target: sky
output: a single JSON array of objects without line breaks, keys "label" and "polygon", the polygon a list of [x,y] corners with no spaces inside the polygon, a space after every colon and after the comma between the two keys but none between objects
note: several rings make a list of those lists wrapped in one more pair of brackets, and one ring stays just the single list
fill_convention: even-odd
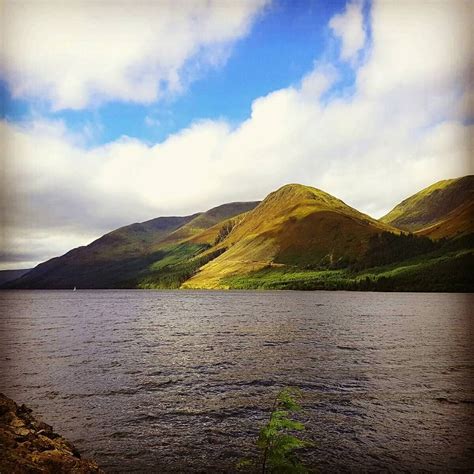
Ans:
[{"label": "sky", "polygon": [[436,181],[473,173],[474,76],[473,49],[474,2],[470,0],[353,1],[301,0],[143,0],[61,1],[5,0],[0,6],[0,88],[1,202],[0,269],[28,268],[90,241],[118,227],[164,215],[188,215],[227,202],[261,199],[284,184],[295,182],[321,188],[373,217],[380,217],[405,198]]}]

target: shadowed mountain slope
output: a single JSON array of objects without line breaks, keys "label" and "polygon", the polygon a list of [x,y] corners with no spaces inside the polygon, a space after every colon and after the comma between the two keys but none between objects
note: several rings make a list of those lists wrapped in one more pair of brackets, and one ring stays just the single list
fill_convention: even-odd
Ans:
[{"label": "shadowed mountain slope", "polygon": [[32,269],[19,269],[17,270],[0,270],[0,285],[19,278],[23,275],[30,271]]},{"label": "shadowed mountain slope", "polygon": [[380,221],[367,216],[327,193],[309,186],[289,184],[268,195],[262,202],[234,203],[221,205],[206,212],[183,217],[163,217],[117,229],[89,244],[39,265],[20,278],[3,286],[9,288],[156,288],[230,288],[375,290],[392,291],[472,291],[474,284],[471,270],[473,258],[473,176],[435,183],[402,202]]},{"label": "shadowed mountain slope", "polygon": [[443,218],[431,225],[423,228],[416,232],[416,234],[426,236],[432,239],[451,238],[459,238],[459,237],[474,233],[474,202],[472,201],[459,206],[450,212]]},{"label": "shadowed mountain slope", "polygon": [[171,233],[162,240],[159,245],[155,245],[154,248],[158,248],[163,245],[187,240],[199,235],[204,231],[228,219],[246,212],[256,207],[259,203],[259,201],[253,202],[237,202],[220,205],[206,212],[199,214],[191,220]]},{"label": "shadowed mountain slope", "polygon": [[[149,267],[166,254],[162,250],[186,240],[220,221],[252,209],[257,203],[237,203],[223,204],[206,212],[183,217],[161,217],[141,223],[137,223],[117,229],[105,235],[86,246],[71,250],[63,256],[54,258],[39,265],[17,280],[8,284],[8,286],[20,288],[83,288],[108,288],[133,285],[138,275],[146,275]],[[202,250],[194,247],[193,251]]]}]

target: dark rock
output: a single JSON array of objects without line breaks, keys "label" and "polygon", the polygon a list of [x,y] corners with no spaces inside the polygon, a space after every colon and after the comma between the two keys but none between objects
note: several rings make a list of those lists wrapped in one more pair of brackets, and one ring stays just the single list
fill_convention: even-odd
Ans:
[{"label": "dark rock", "polygon": [[50,425],[46,423],[40,421],[40,422],[35,423],[36,427],[38,431],[43,431],[47,433],[51,433],[53,431],[53,427]]},{"label": "dark rock", "polygon": [[18,413],[22,414],[27,413],[31,413],[32,411],[33,410],[29,408],[24,404],[22,404],[18,409]]},{"label": "dark rock", "polygon": [[103,472],[93,460],[82,459],[77,449],[68,441],[53,431],[53,427],[41,421],[35,419],[30,409],[24,405],[18,406],[15,402],[4,395],[0,393],[0,474],[9,472],[19,474],[25,473],[90,474]]}]

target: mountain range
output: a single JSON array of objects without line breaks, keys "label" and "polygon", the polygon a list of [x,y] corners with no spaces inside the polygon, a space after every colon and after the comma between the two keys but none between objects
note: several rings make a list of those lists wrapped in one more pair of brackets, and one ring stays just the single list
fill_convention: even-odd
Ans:
[{"label": "mountain range", "polygon": [[132,224],[110,232],[86,246],[73,249],[64,255],[40,264],[19,278],[4,284],[4,288],[78,289],[85,288],[179,288],[332,289],[404,291],[473,291],[471,271],[473,261],[474,211],[473,207],[474,175],[460,178],[440,181],[407,198],[379,220],[362,213],[322,190],[298,184],[288,184],[271,193],[262,202],[238,202],[225,204],[206,211],[183,217],[160,217],[141,223]]}]

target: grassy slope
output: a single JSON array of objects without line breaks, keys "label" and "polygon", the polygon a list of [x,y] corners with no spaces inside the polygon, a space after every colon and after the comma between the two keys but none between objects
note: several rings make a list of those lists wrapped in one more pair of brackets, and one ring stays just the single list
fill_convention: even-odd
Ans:
[{"label": "grassy slope", "polygon": [[40,264],[18,280],[8,283],[9,286],[21,288],[70,288],[74,286],[85,288],[104,288],[113,287],[119,278],[129,278],[154,257],[147,254],[146,249],[198,215],[183,217],[163,217],[140,223],[131,224],[108,233],[86,246],[74,249],[59,257],[54,258]]},{"label": "grassy slope", "polygon": [[[212,209],[204,213],[200,213],[185,217],[164,217],[124,227],[111,232],[98,239],[87,246],[72,250],[61,257],[54,258],[38,266],[10,286],[25,288],[70,288],[74,286],[85,288],[140,287],[143,281],[150,282],[149,276],[157,274],[156,262],[163,258],[186,261],[210,246],[208,245],[185,245],[185,241],[222,220],[253,208],[258,203],[230,203]],[[161,272],[167,273],[168,267]]]},{"label": "grassy slope", "polygon": [[363,289],[399,291],[473,291],[473,283],[470,270],[473,262],[472,241],[469,237],[473,230],[472,177],[438,183],[418,193],[414,199],[405,201],[391,216],[395,219],[402,219],[402,214],[425,224],[435,219],[435,224],[421,229],[418,234],[433,238],[456,237],[454,245],[446,244],[441,250],[404,261],[376,268],[352,271],[350,265],[342,269],[311,270],[341,260],[349,264],[354,257],[363,258],[368,238],[376,232],[395,229],[378,225],[370,218],[350,208],[336,198],[313,188],[296,185],[289,185],[268,196],[262,204],[252,211],[221,245],[230,249],[203,267],[199,273],[184,284],[184,288],[247,288],[302,289]]},{"label": "grassy slope", "polygon": [[127,286],[142,288],[178,288],[195,274],[199,268],[220,254],[224,250],[212,248],[219,230],[224,223],[239,217],[257,206],[260,202],[236,202],[219,206],[204,213],[169,235],[158,244],[154,246],[158,258],[134,279],[127,282]]},{"label": "grassy slope", "polygon": [[313,290],[317,289],[332,290],[362,290],[385,291],[461,291],[468,292],[473,291],[474,281],[471,269],[474,263],[474,250],[465,249],[451,252],[442,255],[436,254],[420,257],[390,265],[368,269],[358,272],[352,272],[348,269],[315,271],[295,269],[290,267],[280,268],[268,267],[247,275],[228,277],[222,280],[222,286],[229,289],[286,289]]},{"label": "grassy slope", "polygon": [[417,235],[422,235],[432,239],[451,238],[456,238],[474,232],[474,202],[472,201],[459,206],[446,215],[444,218],[440,219],[435,223],[416,232]]},{"label": "grassy slope", "polygon": [[[437,251],[391,265],[360,270],[365,265],[360,265],[371,237],[384,231],[400,232],[393,227],[370,218],[323,191],[300,185],[287,185],[272,193],[262,203],[231,203],[188,217],[159,218],[117,229],[85,247],[73,250],[64,256],[45,262],[17,282],[16,287],[45,288],[117,288],[233,288],[326,289],[424,291],[472,291],[473,285],[470,269],[473,262],[472,233],[472,177],[435,184],[402,203],[389,214],[391,220],[410,219],[427,220],[418,214],[420,209],[435,217],[435,223],[416,232],[434,238],[456,235],[457,239],[436,246]],[[454,188],[468,200],[460,204]],[[443,209],[431,209],[440,201]]]},{"label": "grassy slope", "polygon": [[274,268],[282,265],[315,266],[323,262],[334,263],[354,260],[364,250],[370,236],[385,230],[397,230],[353,209],[338,199],[324,192],[308,186],[292,184],[287,185],[272,193],[258,206],[247,214],[224,241],[217,245],[217,249],[227,249],[224,253],[203,267],[200,272],[182,286],[189,288],[214,288],[223,286],[220,280],[235,275],[241,275],[256,271],[271,264]]},{"label": "grassy slope", "polygon": [[186,241],[198,236],[208,229],[218,227],[221,222],[246,212],[256,207],[260,203],[259,202],[235,202],[226,204],[213,208],[206,212],[198,215],[193,219],[175,231],[171,233],[157,245],[154,246],[155,249],[173,243]]},{"label": "grassy slope", "polygon": [[404,230],[412,232],[416,231],[435,238],[447,237],[472,232],[472,203],[474,196],[474,176],[470,175],[462,178],[440,181],[424,189],[403,201],[385,216],[379,220]]},{"label": "grassy slope", "polygon": [[89,263],[109,261],[128,258],[143,254],[151,247],[159,243],[171,233],[190,222],[199,217],[200,214],[183,217],[162,217],[141,223],[135,223],[118,229],[106,234],[85,247],[81,247],[73,250],[66,255],[68,261],[79,263]]}]

